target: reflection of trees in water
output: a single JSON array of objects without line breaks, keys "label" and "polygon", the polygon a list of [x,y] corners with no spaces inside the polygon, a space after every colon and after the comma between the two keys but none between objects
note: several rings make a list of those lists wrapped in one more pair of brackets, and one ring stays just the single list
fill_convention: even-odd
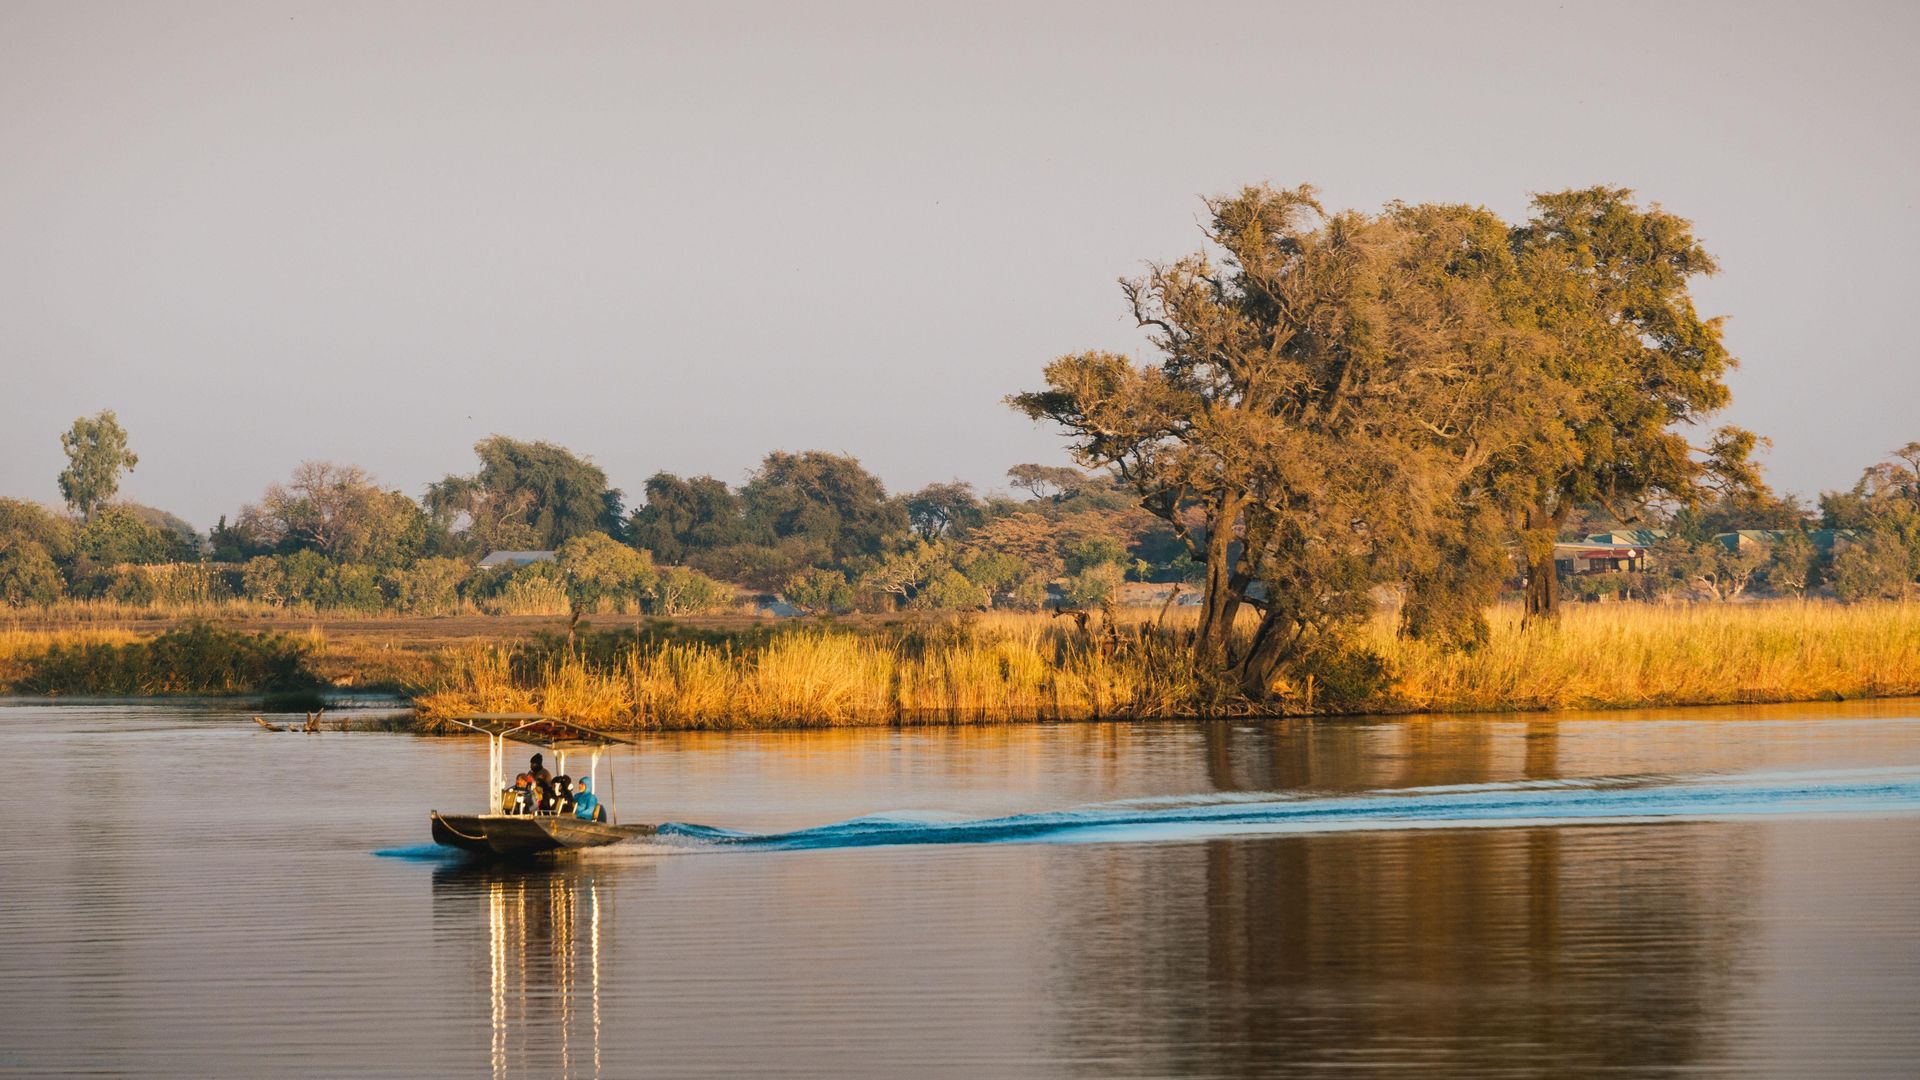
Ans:
[{"label": "reflection of trees in water", "polygon": [[475,961],[484,968],[489,1001],[489,1058],[494,1075],[601,1075],[601,942],[611,934],[611,875],[598,875],[589,867],[568,860],[526,868],[463,863],[438,869],[434,876],[435,918],[462,941],[471,940],[471,927],[485,926],[485,953]]},{"label": "reflection of trees in water", "polygon": [[1217,791],[1348,790],[1486,781],[1498,777],[1496,758],[1502,742],[1492,727],[1458,722],[1373,724],[1340,720],[1279,722],[1253,729],[1228,720],[1200,724],[1203,757],[1209,784]]},{"label": "reflection of trees in water", "polygon": [[[1090,852],[1082,865],[1089,879],[1067,890],[1084,902],[1062,910],[1053,933],[1062,951],[1060,1001],[1073,1057],[1097,1074],[1122,1064],[1144,1073],[1256,1074],[1289,1064],[1325,1067],[1425,1063],[1470,1072],[1513,1070],[1549,1074],[1680,1065],[1712,1056],[1710,1041],[1737,990],[1732,973],[1744,942],[1738,927],[1757,897],[1758,831],[1744,825],[1690,824],[1543,828],[1474,828],[1253,839]],[[1266,788],[1422,782],[1403,757],[1391,777],[1372,776],[1349,757],[1354,740],[1294,739],[1276,759],[1230,758],[1235,786]],[[1554,775],[1551,727],[1528,729],[1524,770],[1538,779]],[[1455,781],[1474,775],[1472,746],[1448,746]]]}]

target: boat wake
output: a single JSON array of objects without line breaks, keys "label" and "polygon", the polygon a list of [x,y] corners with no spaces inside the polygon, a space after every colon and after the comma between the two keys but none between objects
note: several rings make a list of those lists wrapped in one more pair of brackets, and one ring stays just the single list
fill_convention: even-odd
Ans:
[{"label": "boat wake", "polygon": [[1687,777],[1632,776],[1393,789],[1346,795],[1267,793],[1235,793],[1121,801],[1067,810],[974,820],[953,820],[923,816],[877,815],[783,833],[757,834],[682,823],[666,823],[647,845],[704,849],[799,850],[930,844],[1167,842],[1243,836],[1377,830],[1633,823],[1827,815],[1871,816],[1920,813],[1920,768],[1759,773]]}]

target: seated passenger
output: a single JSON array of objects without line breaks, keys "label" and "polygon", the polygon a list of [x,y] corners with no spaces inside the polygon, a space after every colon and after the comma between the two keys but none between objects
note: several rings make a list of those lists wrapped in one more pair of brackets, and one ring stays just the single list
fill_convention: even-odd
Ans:
[{"label": "seated passenger", "polygon": [[553,779],[553,799],[552,812],[559,815],[571,814],[574,810],[575,797],[571,777],[561,774]]},{"label": "seated passenger", "polygon": [[591,778],[581,778],[578,782],[578,789],[574,795],[574,815],[577,819],[601,822],[606,820],[605,810],[600,805],[596,795],[591,791]]},{"label": "seated passenger", "polygon": [[514,785],[511,790],[512,806],[507,813],[521,815],[532,813],[534,808],[534,794],[532,777],[525,772],[516,776]]}]

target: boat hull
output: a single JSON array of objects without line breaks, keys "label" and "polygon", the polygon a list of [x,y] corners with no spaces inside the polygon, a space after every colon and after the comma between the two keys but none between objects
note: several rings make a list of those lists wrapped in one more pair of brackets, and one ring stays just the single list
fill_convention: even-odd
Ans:
[{"label": "boat hull", "polygon": [[601,846],[655,834],[652,825],[617,825],[557,815],[444,815],[432,810],[430,814],[432,837],[436,843],[488,857],[509,858],[530,856],[546,852]]}]

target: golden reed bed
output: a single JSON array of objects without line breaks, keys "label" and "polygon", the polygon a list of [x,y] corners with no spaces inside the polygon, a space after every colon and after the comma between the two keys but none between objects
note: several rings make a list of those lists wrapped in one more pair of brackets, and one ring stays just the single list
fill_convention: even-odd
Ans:
[{"label": "golden reed bed", "polygon": [[[1198,683],[1183,651],[1150,634],[1122,632],[1117,649],[1101,633],[1081,634],[1070,623],[1041,616],[997,615],[951,626],[914,642],[881,632],[824,628],[793,632],[752,653],[687,644],[628,654],[616,669],[593,670],[563,658],[532,679],[514,680],[500,650],[470,649],[456,657],[446,681],[418,699],[427,716],[470,710],[538,709],[598,724],[655,728],[736,728],[904,723],[1020,722],[1194,715]],[[1389,663],[1387,689],[1334,707],[1346,712],[1493,711],[1767,702],[1920,694],[1920,605],[1783,602],[1735,605],[1578,605],[1556,624],[1522,632],[1517,609],[1494,611],[1491,640],[1473,653],[1448,653],[1395,637],[1390,618],[1372,623],[1364,637]],[[1310,705],[1303,686],[1283,695],[1274,712],[1325,711],[1325,700]]]},{"label": "golden reed bed", "polygon": [[[994,723],[1195,715],[1201,688],[1182,647],[1151,627],[1150,612],[1106,632],[1096,616],[1091,632],[1045,615],[997,614],[937,623],[792,626],[756,647],[670,643],[625,650],[609,662],[590,664],[561,653],[531,668],[514,644],[430,643],[398,676],[428,718],[466,711],[537,710],[610,727],[714,729],[919,723]],[[1770,702],[1920,694],[1920,604],[1773,602],[1729,605],[1573,605],[1557,624],[1521,631],[1517,609],[1496,609],[1489,643],[1473,653],[1447,653],[1395,637],[1390,618],[1377,619],[1361,636],[1389,665],[1385,687],[1358,700],[1307,699],[1305,687],[1285,688],[1271,713],[1541,710]],[[328,637],[317,630],[306,635],[322,674],[338,682],[367,684],[396,676],[394,647]],[[65,630],[0,630],[0,692],[50,646],[135,641],[133,631],[81,626]]]}]

